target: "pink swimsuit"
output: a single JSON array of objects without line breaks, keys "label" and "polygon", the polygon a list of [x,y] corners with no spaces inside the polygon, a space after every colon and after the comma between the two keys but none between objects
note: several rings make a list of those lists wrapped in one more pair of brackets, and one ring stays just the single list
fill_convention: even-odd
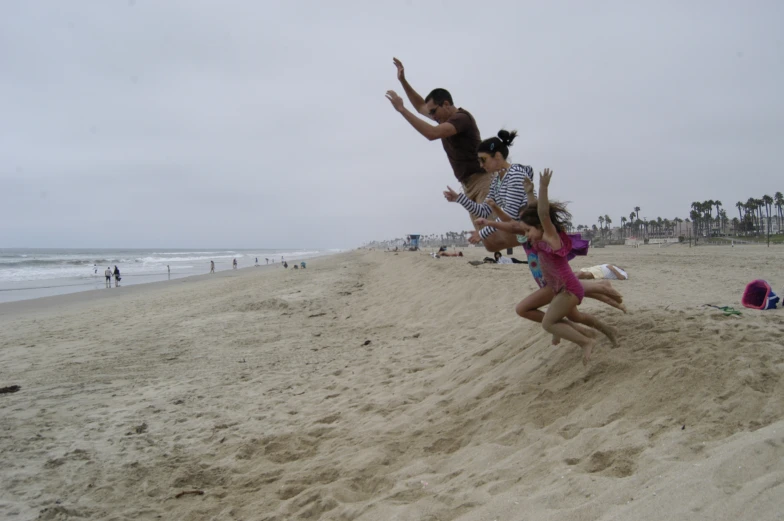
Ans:
[{"label": "pink swimsuit", "polygon": [[539,241],[533,246],[538,255],[546,286],[552,289],[555,294],[566,291],[576,296],[581,303],[584,297],[584,290],[582,285],[572,271],[569,265],[568,256],[572,249],[572,242],[569,236],[564,232],[560,232],[559,236],[561,240],[561,248],[554,252],[549,244],[544,241]]}]

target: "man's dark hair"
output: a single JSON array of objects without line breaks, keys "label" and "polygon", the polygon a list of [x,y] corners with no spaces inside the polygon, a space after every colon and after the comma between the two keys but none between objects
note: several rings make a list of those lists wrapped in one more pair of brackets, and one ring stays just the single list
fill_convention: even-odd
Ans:
[{"label": "man's dark hair", "polygon": [[429,93],[425,99],[425,104],[432,99],[435,104],[441,107],[445,101],[449,101],[450,105],[454,106],[454,104],[450,93],[445,89],[440,88],[436,88]]}]

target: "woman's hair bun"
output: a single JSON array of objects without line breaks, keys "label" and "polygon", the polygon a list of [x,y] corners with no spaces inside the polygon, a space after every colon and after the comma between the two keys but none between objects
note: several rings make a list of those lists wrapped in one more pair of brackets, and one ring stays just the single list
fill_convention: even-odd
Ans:
[{"label": "woman's hair bun", "polygon": [[507,147],[512,145],[513,142],[517,135],[517,131],[513,130],[512,132],[505,130],[500,130],[497,135],[498,137]]}]

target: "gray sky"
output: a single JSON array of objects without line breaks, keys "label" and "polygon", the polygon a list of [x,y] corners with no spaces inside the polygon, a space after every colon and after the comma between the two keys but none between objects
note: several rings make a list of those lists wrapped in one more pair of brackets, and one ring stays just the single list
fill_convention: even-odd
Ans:
[{"label": "gray sky", "polygon": [[484,138],[504,128],[520,130],[510,159],[541,169],[554,168],[552,198],[569,201],[575,224],[595,224],[599,215],[609,214],[616,225],[638,204],[641,217],[687,218],[692,200],[720,199],[734,216],[734,202],[784,190],[780,153],[784,148],[784,3],[776,1],[738,2],[590,2],[494,2],[485,7],[473,1],[312,2],[153,0],[48,1],[5,0],[0,7],[0,247],[352,247],[366,240],[471,228],[466,212],[440,195],[446,185],[458,188],[440,143],[422,139],[383,97],[387,89],[400,91],[391,57],[402,58],[410,82],[423,95],[436,86],[450,89],[457,104],[474,113]]}]

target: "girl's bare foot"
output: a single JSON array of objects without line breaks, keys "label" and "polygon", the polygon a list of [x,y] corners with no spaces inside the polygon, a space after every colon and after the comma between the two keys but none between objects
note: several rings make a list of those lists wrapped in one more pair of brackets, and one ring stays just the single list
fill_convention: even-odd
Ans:
[{"label": "girl's bare foot", "polygon": [[594,348],[597,340],[591,339],[582,346],[583,350],[583,357],[582,361],[584,366],[587,366],[590,360],[593,348]]},{"label": "girl's bare foot", "polygon": [[595,330],[591,328],[585,328],[585,330],[580,332],[584,335],[589,338],[594,339],[598,338],[599,333]]},{"label": "girl's bare foot", "polygon": [[617,333],[616,329],[612,327],[607,325],[603,325],[600,330],[611,342],[613,348],[618,347],[617,337]]},{"label": "girl's bare foot", "polygon": [[555,346],[559,345],[561,341],[561,338],[555,335],[553,335],[552,338],[552,345]]},{"label": "girl's bare foot", "polygon": [[623,299],[622,295],[616,290],[612,286],[609,280],[603,280],[596,282],[602,289],[604,293],[620,303]]}]

